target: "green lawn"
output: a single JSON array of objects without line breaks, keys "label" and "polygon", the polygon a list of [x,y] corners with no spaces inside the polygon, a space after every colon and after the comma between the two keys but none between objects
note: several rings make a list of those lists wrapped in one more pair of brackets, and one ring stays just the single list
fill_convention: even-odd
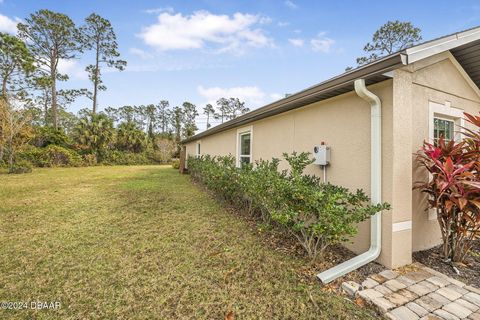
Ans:
[{"label": "green lawn", "polygon": [[245,220],[225,210],[203,191],[191,184],[189,177],[180,175],[170,167],[154,166],[36,169],[32,174],[16,175],[0,174],[0,301],[28,302],[32,301],[61,302],[61,308],[53,310],[0,310],[0,319],[223,319],[227,312],[233,311],[236,319],[373,319],[372,313],[353,304],[341,297],[323,292],[314,279],[306,280],[298,272],[308,263],[303,259],[272,250]]}]

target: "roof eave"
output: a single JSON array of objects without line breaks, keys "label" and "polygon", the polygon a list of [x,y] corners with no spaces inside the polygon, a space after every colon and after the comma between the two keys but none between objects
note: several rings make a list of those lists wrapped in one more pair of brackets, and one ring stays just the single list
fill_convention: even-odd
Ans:
[{"label": "roof eave", "polygon": [[229,121],[202,132],[182,141],[182,145],[202,138],[208,136],[237,127],[271,116],[278,114],[297,108],[299,103],[312,97],[353,83],[356,79],[365,78],[381,74],[395,69],[401,66],[407,65],[407,55],[403,52],[400,52],[387,56],[372,63],[349,71],[323,82],[282,99],[252,111]]}]

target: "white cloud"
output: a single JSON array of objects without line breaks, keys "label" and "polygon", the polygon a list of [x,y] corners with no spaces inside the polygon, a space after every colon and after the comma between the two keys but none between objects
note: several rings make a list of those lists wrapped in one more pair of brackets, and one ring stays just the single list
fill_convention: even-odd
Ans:
[{"label": "white cloud", "polygon": [[304,40],[300,38],[291,38],[293,39],[288,39],[289,42],[294,46],[298,47],[302,47],[304,44]]},{"label": "white cloud", "polygon": [[286,0],[285,2],[284,0],[284,3],[288,8],[293,9],[297,9],[298,7],[298,5],[294,3],[294,2],[290,0]]},{"label": "white cloud", "polygon": [[129,50],[130,53],[139,57],[143,60],[145,60],[152,59],[154,56],[152,54],[145,51],[144,50],[132,47]]},{"label": "white cloud", "polygon": [[229,98],[231,97],[238,98],[242,101],[245,101],[247,106],[251,108],[253,107],[257,107],[265,103],[265,99],[266,95],[261,89],[255,86],[236,87],[226,88],[216,87],[212,87],[206,88],[202,86],[198,86],[197,90],[200,95],[205,98],[208,103],[216,104],[214,103],[222,97]]},{"label": "white cloud", "polygon": [[244,50],[246,46],[257,47],[273,46],[273,40],[265,35],[263,31],[255,26],[265,23],[265,17],[248,14],[236,13],[231,16],[225,15],[218,15],[212,14],[207,11],[196,11],[192,15],[172,14],[166,12],[160,13],[156,23],[144,28],[138,36],[147,44],[161,51],[188,49],[198,49],[206,47],[207,43],[215,45],[219,52],[230,51],[240,53]]},{"label": "white cloud", "polygon": [[70,60],[61,59],[58,64],[58,71],[61,73],[66,74],[70,77],[84,80],[88,79],[88,75],[87,73],[82,66],[79,65],[78,61],[70,59]]},{"label": "white cloud", "polygon": [[285,98],[285,95],[284,95],[277,93],[272,93],[271,95],[270,93],[270,98],[274,101],[275,101]]},{"label": "white cloud", "polygon": [[326,53],[330,52],[332,46],[334,45],[335,41],[332,39],[325,36],[325,32],[320,32],[317,37],[310,40],[311,46],[312,46],[312,50],[318,52]]},{"label": "white cloud", "polygon": [[145,13],[152,14],[157,14],[165,12],[172,13],[174,12],[174,9],[171,7],[159,7],[161,8],[156,8],[148,9],[144,10]]},{"label": "white cloud", "polygon": [[276,24],[280,27],[285,27],[290,25],[290,22],[284,22],[280,21]]},{"label": "white cloud", "polygon": [[273,19],[267,16],[261,16],[259,20],[259,23],[262,24],[268,24],[272,23],[273,20],[271,20]]},{"label": "white cloud", "polygon": [[16,17],[12,19],[8,17],[1,14],[0,15],[0,32],[12,33],[16,33],[17,31],[17,24],[22,21],[20,19]]}]

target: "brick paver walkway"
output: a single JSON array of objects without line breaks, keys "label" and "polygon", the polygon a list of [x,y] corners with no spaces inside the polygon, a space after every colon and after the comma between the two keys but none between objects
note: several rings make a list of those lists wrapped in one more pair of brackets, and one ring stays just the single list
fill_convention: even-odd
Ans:
[{"label": "brick paver walkway", "polygon": [[411,270],[404,273],[390,270],[385,270],[366,279],[361,285],[351,281],[342,283],[343,290],[354,297],[361,298],[391,319],[397,320],[413,320],[417,319],[440,320],[446,319],[450,320],[465,319],[480,320],[480,289],[468,286],[461,282],[418,263],[414,263]]}]

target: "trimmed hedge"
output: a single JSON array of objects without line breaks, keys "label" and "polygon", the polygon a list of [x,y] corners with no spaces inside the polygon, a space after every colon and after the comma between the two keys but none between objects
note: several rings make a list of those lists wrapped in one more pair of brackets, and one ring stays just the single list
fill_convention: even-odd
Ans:
[{"label": "trimmed hedge", "polygon": [[387,203],[373,205],[369,204],[370,198],[361,190],[352,193],[346,188],[322,182],[318,177],[304,174],[304,168],[313,162],[308,153],[299,153],[295,153],[282,155],[290,166],[289,170],[279,171],[279,159],[256,161],[255,166],[245,165],[240,168],[235,167],[235,158],[231,156],[217,157],[204,156],[200,157],[188,157],[188,168],[193,180],[201,183],[221,198],[237,207],[260,217],[267,223],[278,225],[291,234],[295,236],[310,258],[314,260],[322,256],[326,248],[334,244],[350,240],[357,232],[357,224],[376,213],[391,208]]}]

